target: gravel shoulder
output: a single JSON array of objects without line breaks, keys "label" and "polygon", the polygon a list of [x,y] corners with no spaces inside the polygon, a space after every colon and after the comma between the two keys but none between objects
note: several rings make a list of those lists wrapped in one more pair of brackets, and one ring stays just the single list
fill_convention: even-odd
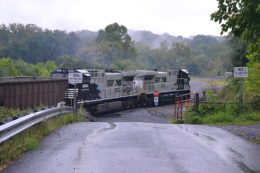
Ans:
[{"label": "gravel shoulder", "polygon": [[239,126],[233,126],[235,125],[229,126],[217,126],[215,127],[221,128],[230,132],[234,134],[242,137],[250,141],[254,142],[258,144],[260,144],[260,124],[254,124],[256,125]]}]

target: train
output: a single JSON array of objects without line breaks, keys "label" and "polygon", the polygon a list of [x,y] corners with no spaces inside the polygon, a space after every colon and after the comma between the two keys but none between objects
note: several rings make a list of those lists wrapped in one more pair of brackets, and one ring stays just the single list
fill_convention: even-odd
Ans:
[{"label": "train", "polygon": [[190,87],[189,83],[190,79],[188,71],[183,69],[173,70],[142,70],[124,71],[109,69],[104,70],[94,69],[57,69],[51,73],[52,78],[69,78],[69,73],[79,73],[82,79],[80,83],[75,84],[69,80],[68,83],[68,88],[65,94],[65,101],[67,105],[73,105],[75,97],[77,105],[83,105],[84,107],[92,112],[98,111],[98,105],[106,103],[120,101],[123,108],[128,108],[146,105],[150,105],[154,104],[154,92],[159,93],[159,103],[168,102],[174,102],[177,95],[190,93]]}]

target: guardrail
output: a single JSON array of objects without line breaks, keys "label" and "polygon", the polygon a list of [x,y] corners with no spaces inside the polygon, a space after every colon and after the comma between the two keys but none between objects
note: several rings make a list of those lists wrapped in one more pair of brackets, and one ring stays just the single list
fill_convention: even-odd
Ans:
[{"label": "guardrail", "polygon": [[38,112],[32,113],[18,119],[12,121],[0,126],[0,143],[1,143],[18,134],[32,126],[39,123],[44,120],[46,120],[52,117],[54,117],[61,114],[70,113],[72,112],[72,108],[70,107],[65,106],[63,107],[57,107],[51,108],[47,110],[43,110]]}]

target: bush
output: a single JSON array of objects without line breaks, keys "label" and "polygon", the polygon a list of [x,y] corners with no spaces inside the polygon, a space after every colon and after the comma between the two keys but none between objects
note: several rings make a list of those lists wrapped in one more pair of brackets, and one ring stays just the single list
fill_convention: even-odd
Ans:
[{"label": "bush", "polygon": [[223,123],[229,122],[233,122],[235,118],[233,118],[235,117],[225,112],[218,112],[216,113],[215,113],[205,117],[204,119],[203,117],[202,123],[205,124]]},{"label": "bush", "polygon": [[258,112],[252,112],[248,113],[245,113],[239,117],[238,117],[237,121],[244,122],[251,122],[260,121],[260,113]]}]

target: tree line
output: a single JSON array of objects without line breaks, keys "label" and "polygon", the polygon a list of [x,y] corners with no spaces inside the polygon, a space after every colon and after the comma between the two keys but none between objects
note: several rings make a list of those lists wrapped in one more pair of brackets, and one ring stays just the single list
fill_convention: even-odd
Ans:
[{"label": "tree line", "polygon": [[[236,52],[231,49],[233,44],[231,39],[224,38],[220,40],[211,36],[199,35],[189,39],[185,39],[185,42],[174,41],[170,42],[167,38],[159,43],[160,47],[152,47],[144,41],[135,42],[128,33],[127,27],[115,23],[107,26],[98,32],[89,32],[84,34],[84,31],[73,32],[69,32],[58,30],[43,29],[33,24],[29,24],[25,25],[21,24],[0,25],[0,58],[10,58],[20,75],[37,75],[31,69],[31,73],[23,71],[24,65],[20,64],[28,64],[28,68],[36,69],[37,64],[43,64],[51,62],[58,68],[97,68],[102,69],[109,68],[126,70],[141,69],[187,69],[193,75],[223,75],[225,71],[231,70],[232,58]],[[17,74],[12,72],[8,73],[2,69],[0,75],[3,76]],[[244,43],[241,42],[241,50]],[[3,59],[1,63],[7,59]]]}]

